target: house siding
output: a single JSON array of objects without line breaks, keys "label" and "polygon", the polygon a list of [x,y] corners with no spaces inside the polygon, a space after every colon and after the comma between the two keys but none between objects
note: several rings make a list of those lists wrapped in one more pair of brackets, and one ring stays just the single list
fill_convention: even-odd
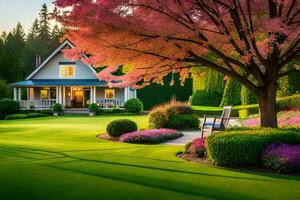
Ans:
[{"label": "house siding", "polygon": [[[62,52],[60,52],[54,56],[47,64],[34,75],[31,79],[64,79],[60,77],[59,68],[59,62],[72,62],[72,61],[65,59]],[[75,73],[75,77],[71,78],[74,79],[97,79],[97,78],[93,72],[89,67],[89,66],[85,64],[81,61],[76,61]]]}]

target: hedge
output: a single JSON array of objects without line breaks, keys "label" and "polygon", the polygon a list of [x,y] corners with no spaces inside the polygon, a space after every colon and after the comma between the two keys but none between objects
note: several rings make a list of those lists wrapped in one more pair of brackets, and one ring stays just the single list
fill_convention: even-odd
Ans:
[{"label": "hedge", "polygon": [[286,97],[278,98],[277,102],[277,106],[281,109],[288,108],[300,108],[300,94],[296,95]]},{"label": "hedge", "polygon": [[194,115],[178,115],[170,117],[166,125],[168,129],[169,128],[180,130],[195,129],[199,129],[199,126],[200,122],[199,118]]},{"label": "hedge", "polygon": [[27,118],[27,115],[25,114],[12,114],[10,115],[9,115],[5,118],[8,120],[19,119],[23,119]]},{"label": "hedge", "polygon": [[256,166],[261,164],[261,154],[264,149],[270,144],[280,141],[287,144],[300,144],[300,129],[294,128],[270,129],[266,129],[262,128],[256,129],[241,128],[237,129],[233,129],[215,134],[208,137],[207,140],[208,157],[214,164],[224,166]]}]

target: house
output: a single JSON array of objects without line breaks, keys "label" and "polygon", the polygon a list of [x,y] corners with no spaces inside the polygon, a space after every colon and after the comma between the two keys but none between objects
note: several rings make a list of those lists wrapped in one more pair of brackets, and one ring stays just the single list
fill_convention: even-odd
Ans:
[{"label": "house", "polygon": [[[72,108],[85,108],[90,103],[97,103],[99,106],[108,108],[116,106],[122,107],[127,100],[136,97],[136,90],[129,87],[123,88],[109,88],[106,82],[98,79],[94,68],[90,65],[88,65],[79,60],[75,61],[69,60],[64,57],[62,50],[66,48],[74,48],[74,46],[69,40],[65,40],[58,48],[23,81],[10,84],[14,89],[14,100],[19,102],[21,109],[27,109],[31,108],[38,109],[49,109],[56,103],[60,103],[65,109]],[[27,99],[22,99],[22,90],[27,90]]]}]

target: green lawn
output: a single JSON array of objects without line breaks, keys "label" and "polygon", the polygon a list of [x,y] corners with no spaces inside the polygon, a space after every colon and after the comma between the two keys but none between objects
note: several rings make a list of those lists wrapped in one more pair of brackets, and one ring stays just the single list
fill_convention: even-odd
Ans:
[{"label": "green lawn", "polygon": [[[103,133],[107,123],[114,119],[121,118],[121,116],[77,117],[66,116],[57,118],[53,117],[8,121],[0,121],[0,199],[6,200],[13,199],[45,200],[50,199],[56,200],[65,199],[99,199],[103,200],[116,199],[136,200],[143,199],[169,199],[176,200],[185,199],[189,200],[193,199],[300,199],[300,177],[256,173],[206,166],[183,161],[174,155],[183,148],[159,145],[134,145],[105,141],[95,138],[96,134]],[[141,129],[148,125],[146,116],[126,116],[138,123]]]}]

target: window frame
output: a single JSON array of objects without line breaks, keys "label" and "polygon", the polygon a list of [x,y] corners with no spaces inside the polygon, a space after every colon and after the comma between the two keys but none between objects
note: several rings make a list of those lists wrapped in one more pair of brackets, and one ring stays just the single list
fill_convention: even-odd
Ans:
[{"label": "window frame", "polygon": [[[60,63],[59,68],[59,77],[63,79],[71,79],[75,77],[76,75],[76,65],[74,63],[64,64]],[[68,67],[68,69],[67,73],[69,74],[69,68],[72,67],[74,72],[73,75],[74,76],[62,76],[62,68],[64,67]]]},{"label": "window frame", "polygon": [[[49,90],[47,89],[41,89],[40,92],[40,98],[41,100],[45,100],[49,99]],[[46,98],[42,98],[42,92],[45,91],[46,91],[47,95],[47,97]]]},{"label": "window frame", "polygon": [[[115,89],[105,89],[105,94],[104,95],[105,99],[115,99],[116,98],[116,94]],[[107,95],[107,91],[113,91],[113,98],[108,98]]]}]

